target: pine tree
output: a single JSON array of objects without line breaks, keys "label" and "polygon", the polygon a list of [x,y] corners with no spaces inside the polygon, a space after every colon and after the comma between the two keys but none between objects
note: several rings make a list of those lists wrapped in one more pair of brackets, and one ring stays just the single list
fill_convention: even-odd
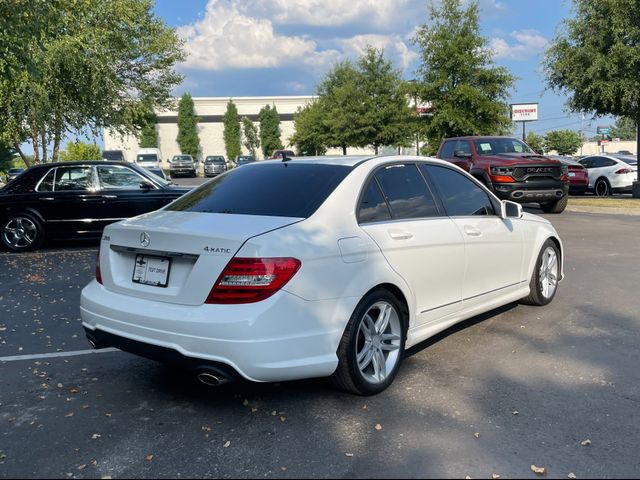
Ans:
[{"label": "pine tree", "polygon": [[262,146],[262,151],[266,159],[272,154],[274,150],[282,149],[283,145],[280,138],[281,134],[280,125],[280,120],[279,115],[275,106],[274,107],[267,105],[261,109],[258,116],[260,127],[260,142]]},{"label": "pine tree", "polygon": [[139,144],[140,148],[158,148],[159,143],[157,127],[156,128],[157,120],[157,115],[152,111],[148,114],[148,118],[141,130],[139,138]]},{"label": "pine tree", "polygon": [[257,128],[251,120],[246,117],[242,117],[242,127],[244,140],[243,144],[249,151],[252,156],[256,157],[257,150],[260,145],[259,133]]},{"label": "pine tree", "polygon": [[228,160],[233,161],[241,152],[241,139],[240,120],[235,103],[231,100],[229,100],[226,111],[223,118],[223,123],[224,127],[223,136],[227,156]]},{"label": "pine tree", "polygon": [[194,159],[198,157],[200,146],[197,128],[198,119],[195,113],[193,100],[190,94],[185,93],[179,102],[178,109],[178,132],[177,141],[182,154],[191,155]]}]

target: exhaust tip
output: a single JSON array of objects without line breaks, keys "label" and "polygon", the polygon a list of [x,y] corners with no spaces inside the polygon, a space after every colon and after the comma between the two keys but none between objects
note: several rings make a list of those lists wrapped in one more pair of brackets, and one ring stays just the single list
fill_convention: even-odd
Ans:
[{"label": "exhaust tip", "polygon": [[213,387],[221,386],[229,380],[215,373],[207,372],[201,372],[197,374],[197,378],[202,384]]}]

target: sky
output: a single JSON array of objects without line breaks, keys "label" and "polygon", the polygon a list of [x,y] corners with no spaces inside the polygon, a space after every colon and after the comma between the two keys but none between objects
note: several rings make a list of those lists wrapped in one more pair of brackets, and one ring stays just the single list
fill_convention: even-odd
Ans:
[{"label": "sky", "polygon": [[[188,91],[194,96],[224,97],[286,95],[312,95],[321,78],[336,61],[348,58],[356,59],[367,44],[384,49],[386,55],[402,73],[405,79],[415,78],[418,65],[418,51],[411,41],[416,28],[428,21],[427,0],[181,0],[156,0],[155,12],[169,25],[173,26],[184,41],[189,58],[177,68],[186,78],[175,92],[176,96]],[[546,88],[541,63],[544,51],[566,18],[571,15],[571,2],[567,0],[479,0],[482,33],[487,39],[497,65],[506,67],[518,78],[510,99],[511,103],[539,103],[539,121],[527,123],[527,130],[541,134],[558,129],[583,130],[588,137],[595,133],[596,125],[611,123],[566,112],[564,98]]]}]

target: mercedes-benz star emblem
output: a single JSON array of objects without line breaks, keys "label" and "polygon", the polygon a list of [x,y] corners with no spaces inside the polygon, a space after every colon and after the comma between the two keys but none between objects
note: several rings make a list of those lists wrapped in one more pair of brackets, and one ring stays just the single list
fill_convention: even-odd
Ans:
[{"label": "mercedes-benz star emblem", "polygon": [[147,232],[143,232],[140,236],[140,242],[141,246],[146,247],[147,247],[151,244],[150,243],[151,240],[149,235]]}]

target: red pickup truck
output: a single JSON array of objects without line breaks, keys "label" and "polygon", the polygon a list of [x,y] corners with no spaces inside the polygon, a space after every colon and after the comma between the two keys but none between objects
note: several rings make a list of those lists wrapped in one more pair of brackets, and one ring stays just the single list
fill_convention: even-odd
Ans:
[{"label": "red pickup truck", "polygon": [[437,157],[455,164],[467,171],[500,198],[520,203],[538,203],[545,213],[561,213],[566,207],[568,201],[569,181],[567,166],[556,160],[537,154],[523,142],[515,138],[470,136],[445,139],[440,146]]}]

